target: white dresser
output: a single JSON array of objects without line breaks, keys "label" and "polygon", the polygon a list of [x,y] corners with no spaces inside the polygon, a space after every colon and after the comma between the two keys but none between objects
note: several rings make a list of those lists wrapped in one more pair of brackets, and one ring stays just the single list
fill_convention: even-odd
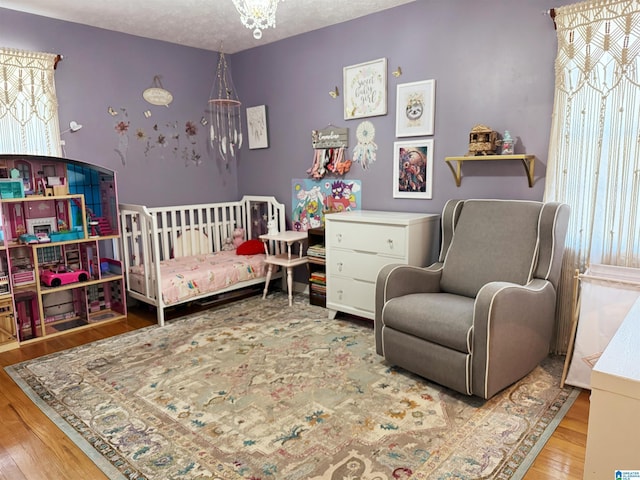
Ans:
[{"label": "white dresser", "polygon": [[381,267],[391,263],[399,263],[420,266],[426,266],[436,261],[439,250],[439,214],[428,214],[361,210],[329,214],[325,216],[327,305],[330,319],[339,311],[370,319],[374,319],[376,277]]},{"label": "white dresser", "polygon": [[[584,472],[584,480],[598,480],[610,478],[638,478],[640,467],[640,438],[638,434],[640,426],[640,356],[637,351],[640,340],[640,298],[633,305],[592,370],[591,377],[591,392]],[[633,474],[622,474],[626,470],[630,470]],[[613,474],[621,470],[621,477]]]}]

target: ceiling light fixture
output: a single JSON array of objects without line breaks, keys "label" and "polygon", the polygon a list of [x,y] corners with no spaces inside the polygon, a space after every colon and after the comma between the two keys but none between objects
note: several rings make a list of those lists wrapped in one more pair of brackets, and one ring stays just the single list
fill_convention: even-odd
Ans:
[{"label": "ceiling light fixture", "polygon": [[275,28],[276,24],[276,20],[275,15],[279,0],[233,0],[234,5],[239,13],[242,24],[246,27],[253,30],[253,37],[258,40],[261,39],[263,30],[269,27]]},{"label": "ceiling light fixture", "polygon": [[214,81],[209,100],[210,126],[210,139],[211,145],[220,155],[228,168],[229,160],[235,157],[237,151],[242,147],[242,131],[240,109],[241,103],[231,77],[231,72],[227,64],[225,55],[221,48]]}]

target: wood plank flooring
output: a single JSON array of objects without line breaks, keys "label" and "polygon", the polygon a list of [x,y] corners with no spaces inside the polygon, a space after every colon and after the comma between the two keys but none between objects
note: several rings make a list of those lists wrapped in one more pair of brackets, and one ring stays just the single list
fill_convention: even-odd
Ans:
[{"label": "wood plank flooring", "polygon": [[[57,428],[23,393],[2,368],[0,369],[0,480],[101,480],[107,478],[82,451]],[[525,476],[524,480],[582,480],[583,474],[589,406],[589,391],[583,391],[575,402]],[[156,315],[145,308],[131,310],[127,319],[82,330],[24,346],[16,350],[0,353],[0,368],[9,365],[33,358],[154,324]]]}]

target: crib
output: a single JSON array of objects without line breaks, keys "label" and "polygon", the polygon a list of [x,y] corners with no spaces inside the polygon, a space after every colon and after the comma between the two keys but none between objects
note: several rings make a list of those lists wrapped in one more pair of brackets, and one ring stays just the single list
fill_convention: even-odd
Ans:
[{"label": "crib", "polygon": [[[140,205],[119,204],[123,249],[123,273],[125,277],[127,292],[131,298],[156,307],[158,325],[164,325],[166,308],[200,300],[262,283],[266,280],[267,265],[263,262],[266,254],[240,255],[228,244],[237,228],[244,229],[242,240],[256,240],[262,234],[267,232],[267,223],[270,219],[275,221],[279,231],[286,231],[285,207],[272,196],[244,196],[240,201],[163,207],[148,207]],[[268,246],[277,249],[278,245]]]}]

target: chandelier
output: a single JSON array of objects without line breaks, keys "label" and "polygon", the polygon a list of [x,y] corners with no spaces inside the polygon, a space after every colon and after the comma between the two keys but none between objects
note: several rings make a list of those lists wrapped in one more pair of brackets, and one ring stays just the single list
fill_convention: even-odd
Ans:
[{"label": "chandelier", "polygon": [[240,16],[242,24],[248,28],[253,30],[253,35],[255,39],[261,39],[262,35],[262,30],[270,27],[275,28],[276,22],[275,16],[277,7],[279,0],[232,0]]},{"label": "chandelier", "polygon": [[235,157],[242,144],[242,130],[240,110],[241,105],[231,77],[231,73],[226,61],[225,55],[221,48],[216,71],[216,75],[209,99],[210,127],[210,140],[212,148],[216,150],[227,166],[229,161]]}]

